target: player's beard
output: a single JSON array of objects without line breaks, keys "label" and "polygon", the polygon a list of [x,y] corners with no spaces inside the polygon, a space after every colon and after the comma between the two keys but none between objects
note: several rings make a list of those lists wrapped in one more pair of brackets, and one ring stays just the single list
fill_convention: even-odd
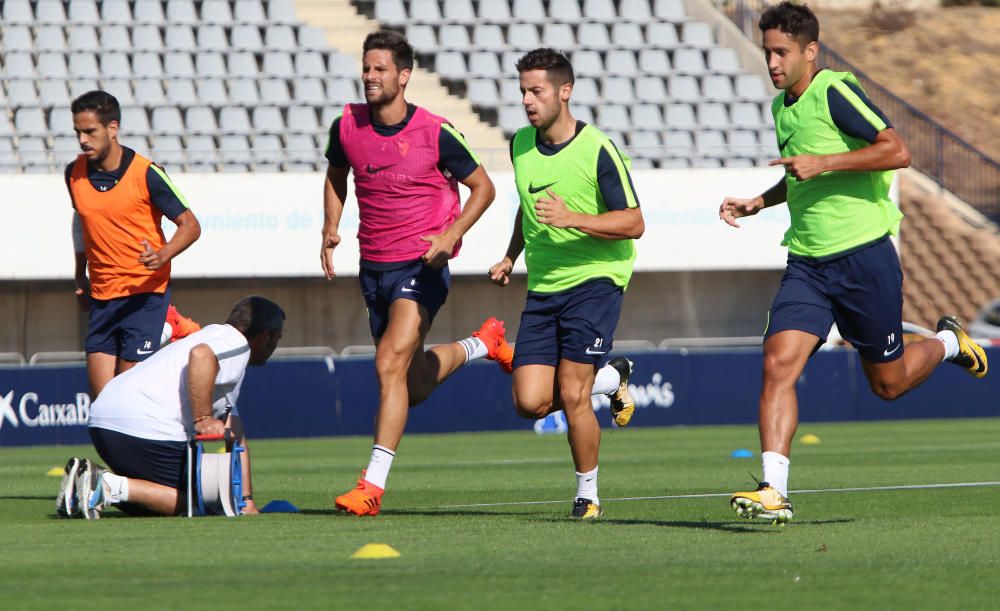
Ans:
[{"label": "player's beard", "polygon": [[367,104],[374,108],[379,108],[390,104],[398,97],[400,89],[398,88],[391,91],[383,84],[377,95],[373,98],[368,97],[367,88],[365,94]]}]

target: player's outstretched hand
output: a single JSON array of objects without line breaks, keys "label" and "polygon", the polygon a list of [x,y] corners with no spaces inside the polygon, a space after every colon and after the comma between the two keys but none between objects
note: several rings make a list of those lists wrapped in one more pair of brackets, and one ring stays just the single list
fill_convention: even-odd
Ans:
[{"label": "player's outstretched hand", "polygon": [[167,259],[161,255],[159,251],[154,250],[151,245],[147,240],[144,239],[139,242],[144,248],[143,252],[139,255],[138,261],[144,265],[147,269],[154,270],[160,269],[167,261]]},{"label": "player's outstretched hand", "polygon": [[754,215],[763,208],[763,199],[760,197],[745,199],[727,197],[721,205],[719,211],[719,218],[731,226],[738,228],[741,227],[735,219]]},{"label": "player's outstretched hand", "polygon": [[826,171],[825,165],[825,161],[822,157],[813,155],[798,155],[795,156],[773,160],[769,162],[768,166],[784,165],[786,170],[799,181],[805,181]]},{"label": "player's outstretched hand", "polygon": [[551,189],[547,189],[546,192],[547,197],[543,196],[538,199],[535,204],[536,218],[540,223],[558,228],[570,228],[574,226],[574,213],[569,210],[563,198],[558,195]]},{"label": "player's outstretched hand", "polygon": [[492,266],[489,270],[488,274],[492,282],[502,287],[508,285],[510,281],[510,274],[512,273],[513,263],[509,257],[504,257],[502,260]]},{"label": "player's outstretched hand", "polygon": [[420,237],[422,240],[429,243],[427,251],[422,255],[422,259],[425,264],[435,269],[440,269],[446,264],[454,251],[457,240],[447,231],[440,234]]},{"label": "player's outstretched hand", "polygon": [[341,239],[339,235],[334,231],[323,230],[323,233],[320,256],[321,260],[321,266],[327,280],[334,278],[336,274],[334,270],[333,259],[333,252],[336,247],[340,243]]},{"label": "player's outstretched hand", "polygon": [[197,435],[225,435],[226,429],[224,423],[216,418],[210,417],[195,423],[194,427]]}]

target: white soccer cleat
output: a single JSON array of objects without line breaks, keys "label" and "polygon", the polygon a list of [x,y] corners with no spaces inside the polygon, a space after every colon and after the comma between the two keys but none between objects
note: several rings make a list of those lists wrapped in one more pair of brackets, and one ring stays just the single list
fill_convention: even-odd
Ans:
[{"label": "white soccer cleat", "polygon": [[89,520],[100,519],[102,510],[107,506],[107,491],[102,476],[107,469],[86,459],[81,459],[75,484],[76,502],[79,512],[84,518]]},{"label": "white soccer cleat", "polygon": [[81,463],[81,459],[73,457],[68,460],[66,465],[60,488],[56,501],[56,509],[59,516],[65,518],[70,518],[75,517],[78,512],[77,500],[75,494],[75,483]]}]

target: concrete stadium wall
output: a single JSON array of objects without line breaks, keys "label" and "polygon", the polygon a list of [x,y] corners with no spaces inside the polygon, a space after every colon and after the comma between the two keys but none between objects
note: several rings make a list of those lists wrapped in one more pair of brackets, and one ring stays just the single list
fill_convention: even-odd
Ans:
[{"label": "concrete stadium wall", "polygon": [[[746,270],[742,271],[649,272],[636,273],[626,297],[616,339],[625,340],[647,339],[656,343],[667,337],[734,336],[760,335],[766,321],[766,313],[781,276],[781,270]],[[261,294],[277,301],[286,309],[288,320],[282,345],[289,346],[330,346],[339,352],[344,346],[371,344],[367,319],[356,278],[338,278],[330,282],[314,278],[248,279],[178,279],[173,282],[172,301],[185,314],[203,323],[223,321],[236,299],[248,294]],[[38,351],[81,351],[86,330],[86,317],[77,310],[71,281],[0,281],[0,352],[19,352],[27,358]],[[456,275],[448,302],[437,317],[428,341],[436,344],[466,336],[491,314],[505,319],[511,338],[516,332],[526,290],[524,276],[515,277],[513,284],[501,289],[490,284],[485,277]]]},{"label": "concrete stadium wall", "polygon": [[[173,262],[173,301],[184,314],[204,323],[224,320],[232,303],[246,294],[263,294],[283,304],[289,316],[285,346],[329,346],[339,351],[345,346],[371,344],[366,317],[357,285],[357,206],[349,192],[335,263],[340,277],[329,283],[319,277],[318,236],[322,221],[321,174],[254,174],[180,174],[172,177],[202,222],[202,238]],[[718,221],[717,208],[725,195],[750,195],[761,192],[781,177],[781,169],[772,168],[641,170],[632,173],[646,221],[646,233],[637,244],[636,272],[625,301],[618,339],[659,341],[669,337],[760,335],[786,257],[779,243],[788,223],[787,208],[778,207],[745,222],[743,230],[735,230]],[[0,175],[8,221],[0,225],[0,352],[18,352],[28,358],[36,352],[82,350],[86,319],[76,308],[72,281],[73,259],[70,231],[71,212],[61,175]],[[513,337],[524,301],[525,277],[516,275],[512,285],[502,290],[486,282],[485,271],[505,251],[519,199],[510,172],[493,172],[498,194],[492,206],[465,237],[462,253],[452,264],[453,290],[428,339],[435,344],[468,335],[490,314],[504,318]],[[522,258],[515,271],[524,271]],[[173,224],[163,223],[169,235]]]}]

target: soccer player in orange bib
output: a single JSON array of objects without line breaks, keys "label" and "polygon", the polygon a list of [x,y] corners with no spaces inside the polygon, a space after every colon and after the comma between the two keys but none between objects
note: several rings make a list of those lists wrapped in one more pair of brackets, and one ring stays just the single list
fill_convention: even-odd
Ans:
[{"label": "soccer player in orange bib", "polygon": [[[91,91],[74,100],[71,106],[74,129],[83,152],[66,169],[66,181],[74,209],[73,233],[76,256],[76,293],[81,309],[89,313],[88,332],[85,344],[88,378],[95,398],[113,377],[144,360],[158,349],[169,303],[170,261],[200,237],[200,225],[184,198],[160,167],[117,141],[122,111],[116,98],[103,91]],[[160,224],[164,215],[178,226],[171,240],[166,240]]]}]

